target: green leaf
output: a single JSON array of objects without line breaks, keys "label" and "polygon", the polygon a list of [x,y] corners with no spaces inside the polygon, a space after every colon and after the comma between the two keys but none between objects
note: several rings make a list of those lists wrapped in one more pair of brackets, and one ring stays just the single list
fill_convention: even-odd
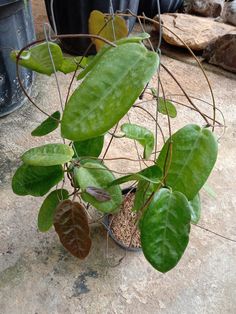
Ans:
[{"label": "green leaf", "polygon": [[127,124],[123,124],[121,127],[122,132],[124,132],[126,137],[132,139],[137,140],[144,148],[144,159],[149,159],[150,155],[151,156],[154,146],[154,136],[152,132],[145,128],[137,125],[135,124],[125,123]]},{"label": "green leaf", "polygon": [[[205,128],[202,128],[197,125],[187,125],[176,132],[172,137],[172,157],[166,181],[166,185],[171,187],[175,191],[182,192],[191,201],[197,194],[205,183],[213,168],[217,158],[218,145],[216,139],[211,131]],[[163,147],[157,160],[157,164],[165,173],[164,169],[166,158],[170,141],[170,138]],[[170,153],[168,156],[167,164],[169,164]]]},{"label": "green leaf", "polygon": [[186,198],[182,193],[178,192],[173,193],[167,189],[162,189],[157,193],[156,193],[149,207],[146,211],[143,218],[141,228],[141,243],[144,254],[146,258],[155,269],[163,273],[167,272],[177,265],[187,246],[189,240],[190,222],[191,217],[188,202]]},{"label": "green leaf", "polygon": [[74,150],[75,152],[75,156],[82,157],[82,156],[95,157],[99,157],[103,148],[104,140],[104,136],[100,136],[95,138],[94,138],[83,141],[74,142],[73,145]]},{"label": "green leaf", "polygon": [[[119,186],[106,187],[113,181],[114,181],[114,177],[112,173],[103,165],[95,162],[88,162],[79,167],[80,168],[75,168],[74,172],[76,181],[83,191],[82,196],[83,200],[90,203],[101,212],[108,213],[113,212],[118,210],[122,202],[122,194]],[[103,189],[109,193],[111,200],[105,202],[101,202],[91,195],[84,191],[89,187],[93,187]]]},{"label": "green leaf", "polygon": [[[104,54],[108,51],[112,49],[112,46],[108,45],[106,45],[102,47],[92,60],[93,61],[90,61],[86,68],[82,71],[81,71],[77,77],[77,80],[80,80],[84,78],[95,66],[99,61]],[[124,38],[121,39],[115,42],[116,45],[120,45],[130,43],[138,43],[143,42],[141,41],[150,37],[150,35],[146,33],[142,33],[140,34],[135,35],[137,36],[132,36]]]},{"label": "green leaf", "polygon": [[140,180],[142,181],[139,181],[135,195],[134,205],[132,209],[132,211],[138,211],[143,208],[149,198],[152,194],[153,192],[157,190],[158,184],[156,183],[149,182],[144,180]]},{"label": "green leaf", "polygon": [[172,102],[164,100],[163,98],[159,98],[158,103],[158,112],[162,113],[160,114],[168,115],[172,118],[175,118],[177,116],[177,112],[176,108],[173,104]]},{"label": "green leaf", "polygon": [[203,188],[208,195],[215,199],[217,198],[217,196],[214,190],[206,183],[205,184],[203,187]]},{"label": "green leaf", "polygon": [[69,194],[67,190],[63,189],[59,189],[59,190],[52,191],[46,198],[43,202],[43,203],[39,211],[38,218],[38,228],[41,232],[45,232],[49,230],[52,226],[53,224],[53,220],[56,209],[58,205],[61,201],[69,198]]},{"label": "green leaf", "polygon": [[194,198],[193,200],[189,201],[190,208],[191,214],[191,222],[195,224],[197,224],[200,219],[201,213],[201,205],[199,192]]},{"label": "green leaf", "polygon": [[[121,38],[127,37],[128,33],[128,31],[125,20],[121,17],[116,15],[111,19],[109,20],[106,15],[99,11],[95,10],[91,12],[89,19],[89,33],[94,35],[98,35],[98,34],[104,38],[109,40],[110,41],[115,41]],[[96,47],[97,51],[99,51],[105,44],[105,42],[101,40],[93,38],[92,40]]]},{"label": "green leaf", "polygon": [[62,180],[64,176],[63,169],[61,166],[41,167],[36,167],[23,164],[23,165],[18,168],[12,180],[12,188],[14,193],[18,195],[25,196],[23,195],[41,196],[45,195],[50,189]]},{"label": "green leaf", "polygon": [[31,135],[34,136],[40,137],[48,134],[55,130],[59,125],[60,121],[60,112],[58,111],[56,111],[48,118],[44,121],[35,129],[31,132]]},{"label": "green leaf", "polygon": [[154,165],[149,167],[148,167],[143,170],[139,172],[124,176],[113,181],[110,185],[110,186],[119,185],[129,181],[138,181],[142,180],[154,183],[159,183],[162,176],[162,172],[160,168],[158,166]]},{"label": "green leaf", "polygon": [[118,122],[129,110],[157,69],[158,57],[156,53],[150,52],[140,44],[134,43],[130,43],[118,46],[107,51],[71,96],[66,107],[62,118],[61,129],[63,137],[75,141],[80,141],[99,136],[104,134]]},{"label": "green leaf", "polygon": [[73,157],[74,153],[73,149],[67,145],[63,144],[47,144],[42,146],[33,148],[23,154],[21,158],[24,163],[29,165],[36,166],[50,166],[63,164],[70,161]]},{"label": "green leaf", "polygon": [[80,57],[63,57],[63,61],[59,70],[65,74],[67,74],[76,71],[77,69],[84,68],[88,65],[87,64],[88,61],[86,57],[82,57],[78,56]]},{"label": "green leaf", "polygon": [[[55,43],[50,42],[49,44],[45,43],[41,43],[29,48],[27,51],[23,51],[23,52],[20,57],[19,63],[20,65],[37,72],[43,74],[50,75],[55,72],[54,71],[49,52],[48,45],[48,44],[50,49],[51,53],[55,66],[56,71],[59,70],[62,64],[63,60],[63,56],[60,46]],[[16,57],[18,54],[20,52],[15,50],[11,52],[11,58],[15,61],[16,61]]]}]

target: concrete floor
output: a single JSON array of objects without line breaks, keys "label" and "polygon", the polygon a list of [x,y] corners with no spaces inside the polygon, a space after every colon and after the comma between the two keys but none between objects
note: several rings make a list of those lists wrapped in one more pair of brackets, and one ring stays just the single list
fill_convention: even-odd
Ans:
[{"label": "concrete floor", "polygon": [[[121,313],[175,314],[236,313],[236,244],[223,239],[193,226],[189,245],[182,260],[175,269],[164,275],[157,272],[148,264],[141,253],[129,253],[118,267],[109,267],[106,255],[106,234],[101,225],[94,226],[92,232],[93,244],[91,254],[82,262],[71,256],[63,249],[54,231],[44,234],[37,232],[37,213],[43,198],[17,197],[11,190],[11,178],[20,161],[19,157],[28,148],[58,139],[57,131],[43,139],[31,138],[30,132],[44,117],[27,102],[20,110],[0,120],[0,214],[0,312],[4,314],[47,314],[102,313],[106,314]],[[219,157],[214,171],[209,180],[209,185],[215,190],[216,198],[209,197],[203,190],[201,197],[203,204],[201,225],[229,237],[236,239],[236,199],[235,190],[236,164],[235,160],[236,114],[235,98],[236,80],[209,72],[208,74],[214,90],[218,107],[224,111],[227,127],[225,136],[221,139],[219,147]],[[189,93],[204,99],[210,99],[206,84],[198,68],[163,56],[163,62],[172,70],[187,89]],[[54,77],[37,76],[32,94],[40,106],[50,113],[54,112],[59,105]],[[203,122],[190,111],[179,107],[178,119],[173,122],[173,130],[188,122]],[[110,156],[131,155],[130,143],[120,140],[111,147]],[[109,240],[109,262],[113,265],[117,262],[124,252]],[[130,116],[132,122],[137,122],[152,128],[152,121],[141,112],[132,112]],[[162,79],[168,93],[179,93],[179,89],[163,71]],[[111,166],[120,171],[133,171],[136,167],[120,162]],[[65,75],[58,75],[64,96],[66,91]],[[154,113],[154,104],[148,103],[145,107]],[[210,113],[209,107],[204,106],[205,111]],[[167,126],[165,119],[161,121]]]}]

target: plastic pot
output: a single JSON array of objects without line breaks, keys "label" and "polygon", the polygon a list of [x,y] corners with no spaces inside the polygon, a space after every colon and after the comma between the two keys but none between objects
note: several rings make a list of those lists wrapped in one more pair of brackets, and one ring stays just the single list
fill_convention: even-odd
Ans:
[{"label": "plastic pot", "polygon": [[[107,231],[109,235],[118,246],[128,251],[137,252],[143,251],[142,250],[141,246],[140,248],[133,247],[129,247],[125,245],[116,238],[116,237],[110,228],[109,223],[110,225],[110,217],[113,215],[106,215],[103,220],[103,224]],[[132,190],[131,189],[131,188],[127,188],[122,190],[122,194],[125,195]],[[132,188],[133,194],[134,193],[136,192],[136,189]]]},{"label": "plastic pot", "polygon": [[[32,17],[31,7],[29,1],[25,7],[23,0],[0,0],[0,117],[4,116],[14,111],[23,105],[25,97],[20,87],[16,77],[16,65],[10,58],[10,51],[13,49],[21,49],[29,43],[34,40],[35,36]],[[22,68],[20,70],[20,75],[24,86],[27,91],[29,91],[32,85],[33,75],[32,71]]]},{"label": "plastic pot", "polygon": [[[158,12],[157,0],[140,0],[139,9],[139,14],[142,14],[143,11],[147,17],[153,18]],[[183,2],[183,0],[159,0],[160,5],[160,9],[161,13],[172,13],[177,11],[181,6]]]},{"label": "plastic pot", "polygon": [[[104,13],[110,12],[110,0],[71,0],[67,1],[63,0],[53,0],[53,11],[55,19],[55,22],[58,34],[83,34],[88,33],[88,21],[91,11],[98,10]],[[91,43],[90,39],[82,38],[80,39],[63,39],[61,40],[63,48],[67,51],[72,54],[78,55],[82,55],[86,50]],[[123,11],[128,9],[137,15],[139,0],[112,0],[114,11],[118,10]],[[53,23],[51,7],[51,0],[45,0],[46,9],[51,26],[53,27]],[[131,17],[126,19],[130,32],[134,25],[135,21],[135,17]],[[96,52],[94,46],[89,52],[89,54],[93,54]]]}]

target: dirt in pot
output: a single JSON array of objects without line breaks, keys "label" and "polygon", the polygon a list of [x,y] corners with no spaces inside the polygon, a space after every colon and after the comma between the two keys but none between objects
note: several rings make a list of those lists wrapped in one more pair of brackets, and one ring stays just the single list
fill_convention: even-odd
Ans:
[{"label": "dirt in pot", "polygon": [[[134,203],[135,195],[135,193],[130,193],[124,197],[124,201],[120,211],[119,213],[115,215],[111,215],[109,221],[109,225],[111,222],[111,230],[117,240],[127,247],[132,247],[139,248],[141,247],[140,236],[140,232],[137,226],[136,230],[135,227],[135,223],[137,215],[135,212],[132,212],[132,208]],[[130,246],[130,243],[132,237],[132,242]]]}]

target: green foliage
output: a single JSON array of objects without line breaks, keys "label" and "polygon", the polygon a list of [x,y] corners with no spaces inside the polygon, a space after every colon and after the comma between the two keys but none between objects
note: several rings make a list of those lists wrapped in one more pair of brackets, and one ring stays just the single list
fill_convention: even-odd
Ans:
[{"label": "green foliage", "polygon": [[127,112],[140,94],[146,84],[155,72],[158,64],[158,58],[156,53],[150,52],[140,44],[134,43],[128,43],[109,50],[101,57],[99,61],[72,95],[69,100],[63,114],[61,126],[61,134],[66,138],[75,141],[80,141],[99,136],[105,133],[117,123]]},{"label": "green foliage", "polygon": [[216,160],[218,148],[217,142],[212,132],[206,128],[202,128],[197,125],[187,125],[179,130],[173,135],[171,140],[172,144],[172,154],[168,153],[168,158],[166,163],[166,158],[170,142],[170,138],[166,143],[162,149],[157,161],[157,165],[164,171],[165,164],[168,164],[171,156],[171,161],[167,177],[166,184],[176,191],[182,192],[189,200],[193,199],[204,185],[212,170]]},{"label": "green foliage", "polygon": [[60,113],[61,112],[57,111],[54,113],[48,118],[40,124],[37,128],[32,131],[31,135],[34,136],[40,137],[48,134],[55,130],[59,125],[60,119]]},{"label": "green foliage", "polygon": [[[75,168],[74,172],[76,181],[83,191],[82,196],[83,200],[90,203],[101,212],[108,213],[117,211],[122,202],[122,197],[121,190],[119,186],[115,186],[107,187],[114,179],[114,175],[103,165],[98,163],[92,162],[87,162],[78,168]],[[86,192],[86,188],[92,187],[104,189],[110,194],[111,200],[104,202],[100,202],[94,197],[90,194]]]},{"label": "green foliage", "polygon": [[61,66],[59,70],[65,74],[67,74],[75,71],[78,69],[84,68],[87,66],[88,62],[88,58],[84,57],[63,57],[63,60]]},{"label": "green foliage", "polygon": [[38,218],[38,228],[41,232],[45,232],[49,230],[52,226],[53,224],[53,220],[56,209],[58,205],[61,201],[69,198],[69,194],[67,190],[63,189],[59,189],[61,190],[56,190],[51,192],[45,199],[39,211]]},{"label": "green foliage", "polygon": [[93,138],[83,141],[81,141],[73,142],[73,148],[75,152],[75,157],[80,157],[84,156],[91,157],[99,157],[103,148],[104,140],[104,136],[100,136],[98,137]]},{"label": "green foliage", "polygon": [[154,136],[152,132],[145,128],[134,124],[126,123],[127,124],[123,124],[121,128],[122,132],[124,132],[126,137],[132,139],[137,140],[144,148],[144,159],[149,159],[150,155],[151,156],[154,146]]},{"label": "green foliage", "polygon": [[175,118],[177,116],[177,112],[176,108],[173,104],[172,102],[164,100],[163,98],[159,98],[158,103],[158,110],[161,114],[168,115],[172,118]]},{"label": "green foliage", "polygon": [[178,263],[186,248],[189,240],[190,222],[191,217],[188,202],[185,196],[179,192],[172,192],[167,189],[162,189],[157,193],[156,193],[150,205],[146,211],[142,220],[141,229],[141,240],[143,252],[146,258],[154,268],[163,273],[164,273],[170,270]]},{"label": "green foliage", "polygon": [[[52,63],[49,52],[49,48],[55,65],[56,72],[60,69],[63,61],[63,55],[60,47],[56,44],[51,42],[47,44],[45,41],[45,43],[41,43],[29,48],[27,51],[23,51],[23,52],[20,57],[19,64],[27,68],[42,74],[50,75],[55,72]],[[16,61],[16,56],[18,55],[19,51],[18,51],[13,50],[11,54],[11,58],[15,61]]]},{"label": "green foliage", "polygon": [[25,164],[35,166],[48,166],[59,165],[68,162],[73,158],[74,152],[72,148],[67,145],[63,144],[47,144],[42,146],[33,148],[23,154],[21,158]]},{"label": "green foliage", "polygon": [[191,222],[195,224],[197,224],[200,219],[201,213],[201,205],[199,192],[194,198],[193,200],[189,201],[189,203],[191,214]]},{"label": "green foliage", "polygon": [[41,196],[45,195],[49,190],[63,179],[64,175],[63,170],[61,166],[41,167],[36,167],[28,165],[22,164],[17,170],[12,180],[12,188],[14,193],[18,195],[25,196],[23,195]]}]

